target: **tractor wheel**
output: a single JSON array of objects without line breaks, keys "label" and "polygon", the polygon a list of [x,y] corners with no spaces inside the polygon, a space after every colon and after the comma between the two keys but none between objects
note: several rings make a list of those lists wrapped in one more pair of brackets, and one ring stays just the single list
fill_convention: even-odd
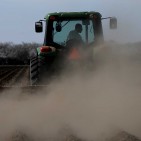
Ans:
[{"label": "tractor wheel", "polygon": [[39,78],[39,68],[38,61],[38,57],[35,57],[31,59],[30,62],[30,84],[32,85],[36,85]]}]

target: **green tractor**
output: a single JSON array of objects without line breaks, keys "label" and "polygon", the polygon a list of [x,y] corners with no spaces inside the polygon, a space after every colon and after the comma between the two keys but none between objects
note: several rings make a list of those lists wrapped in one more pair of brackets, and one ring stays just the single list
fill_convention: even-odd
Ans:
[{"label": "green tractor", "polygon": [[101,14],[97,12],[62,12],[56,13],[58,12],[55,13],[50,13],[46,15],[44,20],[41,20],[35,23],[35,30],[38,34],[39,33],[43,31],[43,26],[45,23],[45,34],[44,41],[43,45],[39,47],[35,50],[31,56],[30,63],[30,79],[31,85],[37,85],[41,80],[43,78],[47,80],[52,75],[56,72],[59,71],[71,62],[80,62],[84,64],[82,65],[87,65],[88,63],[89,62],[93,60],[93,50],[94,46],[104,41],[103,37],[102,20],[105,19],[110,19],[110,28],[112,29],[116,29],[117,27],[117,21],[115,17],[112,17],[102,18]]}]

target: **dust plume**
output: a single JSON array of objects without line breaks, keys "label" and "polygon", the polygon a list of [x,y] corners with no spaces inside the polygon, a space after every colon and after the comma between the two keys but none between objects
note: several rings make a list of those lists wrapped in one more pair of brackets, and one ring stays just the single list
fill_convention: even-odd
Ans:
[{"label": "dust plume", "polygon": [[32,138],[34,140],[65,140],[68,135],[73,135],[84,140],[105,140],[113,136],[120,131],[125,131],[141,138],[141,121],[140,123],[141,115],[140,109],[141,105],[141,80],[140,76],[141,68],[140,63],[141,59],[140,48],[138,47],[123,45],[112,43],[108,43],[94,49],[94,58],[95,60],[93,70],[83,70],[80,67],[80,71],[62,76],[59,80],[55,80],[49,84],[49,86],[40,90],[34,94],[23,93],[19,90],[4,91],[1,95],[0,100],[0,140],[8,139],[17,131],[21,132]]}]

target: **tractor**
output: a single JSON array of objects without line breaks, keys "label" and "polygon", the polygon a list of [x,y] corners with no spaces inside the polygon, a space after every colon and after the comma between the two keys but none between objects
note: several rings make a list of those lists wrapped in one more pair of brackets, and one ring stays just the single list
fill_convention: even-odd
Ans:
[{"label": "tractor", "polygon": [[[85,66],[91,62],[93,61],[93,48],[104,41],[102,25],[102,20],[105,19],[110,19],[110,29],[116,29],[117,27],[117,19],[114,17],[110,17],[102,18],[102,15],[98,12],[58,12],[53,13],[50,13],[45,16],[44,20],[40,20],[36,22],[35,23],[35,31],[38,33],[43,32],[43,25],[45,28],[45,32],[44,41],[43,45],[35,49],[32,53],[30,61],[30,81],[31,85],[37,85],[42,79],[43,78],[47,80],[49,80],[50,76],[55,75],[53,74],[59,75],[57,72],[62,70],[65,66],[70,66],[71,62],[78,62],[82,64],[84,64],[80,66]],[[81,29],[82,30],[77,32],[76,28],[78,24]]]}]

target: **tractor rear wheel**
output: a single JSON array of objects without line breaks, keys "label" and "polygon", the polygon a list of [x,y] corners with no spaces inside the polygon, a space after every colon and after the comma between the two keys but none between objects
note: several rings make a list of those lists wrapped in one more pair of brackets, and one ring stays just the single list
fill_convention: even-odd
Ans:
[{"label": "tractor rear wheel", "polygon": [[31,59],[30,62],[30,84],[32,85],[36,85],[39,78],[39,68],[38,61],[38,57],[35,57]]}]

